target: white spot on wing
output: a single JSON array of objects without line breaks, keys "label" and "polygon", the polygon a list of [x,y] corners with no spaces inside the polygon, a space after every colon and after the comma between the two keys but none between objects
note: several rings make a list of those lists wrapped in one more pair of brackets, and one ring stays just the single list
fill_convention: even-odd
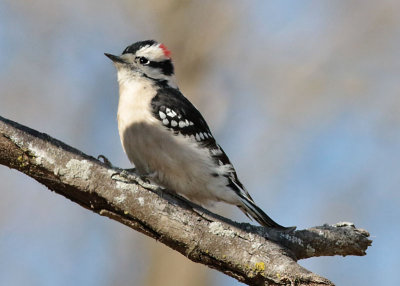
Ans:
[{"label": "white spot on wing", "polygon": [[179,127],[182,128],[186,126],[184,121],[179,121]]},{"label": "white spot on wing", "polygon": [[204,141],[204,137],[203,133],[200,132],[199,135],[202,141],[203,139]]},{"label": "white spot on wing", "polygon": [[168,119],[164,118],[166,119],[163,119],[162,123],[163,121],[163,125],[168,125],[169,123]]},{"label": "white spot on wing", "polygon": [[200,141],[200,137],[198,133],[196,133],[196,140],[199,141]]},{"label": "white spot on wing", "polygon": [[166,112],[167,116],[172,117],[172,118],[176,116],[177,115],[175,111],[171,110],[170,108],[166,108]]},{"label": "white spot on wing", "polygon": [[178,124],[174,119],[173,121],[172,119],[171,124],[172,127],[176,127]]},{"label": "white spot on wing", "polygon": [[190,126],[194,125],[194,123],[190,121],[189,124]]},{"label": "white spot on wing", "polygon": [[159,115],[161,119],[165,119],[166,118],[166,114],[161,111],[159,111]]},{"label": "white spot on wing", "polygon": [[185,120],[185,125],[188,126],[189,126],[189,122],[186,118]]},{"label": "white spot on wing", "polygon": [[[220,161],[219,173],[224,174],[230,174],[230,176],[229,176],[235,184],[235,179],[232,173],[234,170],[233,166],[230,164],[225,164],[225,165],[221,162]],[[239,186],[237,187],[240,189],[242,189]]]},{"label": "white spot on wing", "polygon": [[208,139],[208,134],[204,132],[203,134],[204,138]]},{"label": "white spot on wing", "polygon": [[212,155],[217,156],[222,154],[222,153],[221,149],[212,149],[211,152]]}]

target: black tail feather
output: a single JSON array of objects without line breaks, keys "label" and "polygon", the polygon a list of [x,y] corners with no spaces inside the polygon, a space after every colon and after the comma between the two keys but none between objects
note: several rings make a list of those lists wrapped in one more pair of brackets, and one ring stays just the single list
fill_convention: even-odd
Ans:
[{"label": "black tail feather", "polygon": [[285,227],[277,223],[273,220],[262,210],[251,200],[243,196],[239,196],[242,198],[243,205],[238,206],[246,215],[247,216],[252,218],[258,222],[262,226],[274,228],[284,230],[288,230],[290,231],[295,230],[296,227]]}]

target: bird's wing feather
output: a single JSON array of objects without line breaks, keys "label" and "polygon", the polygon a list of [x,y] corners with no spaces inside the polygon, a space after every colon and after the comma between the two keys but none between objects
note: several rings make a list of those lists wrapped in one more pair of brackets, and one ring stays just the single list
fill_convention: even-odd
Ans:
[{"label": "bird's wing feather", "polygon": [[151,103],[154,116],[163,123],[164,126],[176,134],[180,134],[184,136],[192,136],[201,146],[210,150],[210,154],[216,164],[221,166],[225,165],[230,166],[227,170],[229,170],[225,175],[227,178],[232,189],[239,193],[243,196],[251,200],[252,199],[239,180],[232,164],[224,151],[216,142],[212,134],[208,125],[201,114],[186,97],[185,98],[179,90],[171,88],[161,88],[153,99]]}]

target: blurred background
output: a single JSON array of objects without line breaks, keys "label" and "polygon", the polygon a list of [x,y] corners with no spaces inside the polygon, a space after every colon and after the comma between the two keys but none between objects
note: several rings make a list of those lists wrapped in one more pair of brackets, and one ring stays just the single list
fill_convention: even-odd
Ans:
[{"label": "blurred background", "polygon": [[[116,124],[117,92],[116,71],[104,52],[119,54],[128,45],[138,40],[157,39],[171,49],[181,90],[204,114],[215,136],[232,160],[241,179],[256,201],[270,216],[283,225],[297,225],[299,229],[347,220],[369,231],[374,242],[365,257],[326,257],[303,260],[300,264],[340,285],[400,285],[398,250],[400,206],[400,79],[400,1],[172,1],[38,0],[34,1],[0,0],[0,115],[51,135],[93,156],[104,154],[116,165],[126,168],[131,167],[120,145]],[[161,244],[111,220],[90,212],[54,193],[21,173],[0,166],[0,285],[241,285],[236,280],[192,262]],[[222,213],[237,221],[248,221],[239,209],[220,206]]]}]

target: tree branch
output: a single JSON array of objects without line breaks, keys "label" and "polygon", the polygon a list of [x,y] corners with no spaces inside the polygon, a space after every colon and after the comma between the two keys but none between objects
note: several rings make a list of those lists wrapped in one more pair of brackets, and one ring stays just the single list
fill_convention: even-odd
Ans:
[{"label": "tree branch", "polygon": [[56,192],[92,211],[120,222],[157,240],[186,256],[193,261],[204,264],[249,285],[334,285],[330,281],[307,270],[295,262],[299,259],[317,256],[344,255],[364,255],[367,248],[371,243],[368,231],[355,228],[351,223],[343,223],[331,226],[325,225],[289,233],[285,233],[244,223],[240,224],[219,216],[170,193],[147,189],[136,181],[126,181],[122,177],[112,176],[117,170],[107,166],[98,160],[79,151],[49,136],[4,118],[0,116],[0,164],[21,171]]}]

